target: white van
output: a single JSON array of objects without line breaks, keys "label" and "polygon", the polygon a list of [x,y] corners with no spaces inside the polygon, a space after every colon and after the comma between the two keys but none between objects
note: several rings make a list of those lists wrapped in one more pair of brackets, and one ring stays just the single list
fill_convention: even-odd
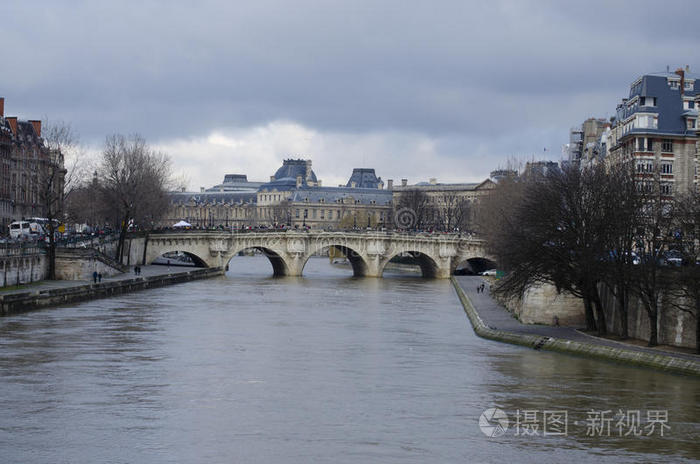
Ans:
[{"label": "white van", "polygon": [[10,237],[13,239],[24,237],[27,238],[37,238],[45,234],[43,226],[39,223],[34,221],[14,221],[9,225],[9,229]]},{"label": "white van", "polygon": [[9,234],[12,239],[16,239],[22,237],[30,237],[31,233],[30,223],[26,221],[13,221],[9,226]]}]

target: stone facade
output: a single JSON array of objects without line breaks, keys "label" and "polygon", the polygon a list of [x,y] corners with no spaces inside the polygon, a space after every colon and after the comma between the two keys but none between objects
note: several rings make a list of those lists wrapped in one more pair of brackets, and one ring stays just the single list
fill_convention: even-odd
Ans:
[{"label": "stone facade", "polygon": [[662,193],[669,197],[698,189],[698,108],[700,104],[700,77],[690,73],[687,68],[670,72],[645,75],[638,78],[630,87],[629,97],[624,99],[618,105],[611,129],[607,135],[606,145],[607,149],[606,160],[611,165],[633,161],[636,166],[637,177],[642,183],[646,179],[660,179]]},{"label": "stone facade", "polygon": [[46,217],[47,213],[42,189],[52,170],[56,170],[56,179],[53,183],[56,190],[55,197],[61,199],[65,174],[63,163],[63,155],[59,152],[50,150],[42,137],[42,124],[39,120],[22,121],[17,118],[4,115],[4,98],[0,98],[0,225],[3,235],[7,235],[9,223],[23,218],[36,217]]},{"label": "stone facade", "polygon": [[46,256],[43,250],[37,247],[21,247],[17,246],[6,248],[0,250],[0,283],[3,286],[11,286],[31,283],[45,279],[47,274],[47,263]]},{"label": "stone facade", "polygon": [[507,309],[513,313],[520,321],[526,324],[533,324],[556,325],[579,327],[585,326],[585,309],[582,300],[566,292],[557,292],[556,288],[548,283],[530,287],[521,298],[501,301]]}]

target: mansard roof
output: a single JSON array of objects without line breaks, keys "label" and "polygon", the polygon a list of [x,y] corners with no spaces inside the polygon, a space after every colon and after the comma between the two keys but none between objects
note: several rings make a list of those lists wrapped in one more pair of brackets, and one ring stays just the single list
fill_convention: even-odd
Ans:
[{"label": "mansard roof", "polygon": [[346,187],[352,187],[353,181],[356,188],[364,188],[375,189],[379,188],[379,183],[382,179],[377,177],[375,173],[375,169],[371,168],[354,168],[351,176],[346,185]]}]

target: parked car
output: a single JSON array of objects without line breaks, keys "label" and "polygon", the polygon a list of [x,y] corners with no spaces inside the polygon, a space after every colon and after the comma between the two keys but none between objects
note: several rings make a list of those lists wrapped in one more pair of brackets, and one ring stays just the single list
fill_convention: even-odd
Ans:
[{"label": "parked car", "polygon": [[683,263],[683,257],[680,251],[676,250],[670,250],[663,253],[664,264],[671,266],[681,266]]},{"label": "parked car", "polygon": [[479,275],[486,276],[497,276],[497,270],[495,269],[491,269],[489,270],[484,271]]}]

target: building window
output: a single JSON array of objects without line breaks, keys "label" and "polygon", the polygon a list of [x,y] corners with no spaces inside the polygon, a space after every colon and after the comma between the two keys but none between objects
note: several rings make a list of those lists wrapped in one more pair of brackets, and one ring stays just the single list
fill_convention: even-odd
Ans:
[{"label": "building window", "polygon": [[667,152],[673,152],[673,141],[669,139],[664,139],[662,142],[662,151]]},{"label": "building window", "polygon": [[312,218],[315,219],[316,219],[317,215],[317,211],[318,210],[314,209],[312,211]]},{"label": "building window", "polygon": [[323,210],[320,210],[320,219],[325,219],[325,210],[321,209]]},{"label": "building window", "polygon": [[295,212],[295,217],[298,218],[300,217],[300,209],[296,209]]},{"label": "building window", "polygon": [[644,140],[646,139],[642,138],[637,138],[637,147],[638,151],[644,151]]},{"label": "building window", "polygon": [[647,138],[647,151],[653,151],[653,139],[649,138]]},{"label": "building window", "polygon": [[660,186],[660,190],[662,194],[669,195],[673,192],[672,191],[671,184],[667,183],[662,183]]},{"label": "building window", "polygon": [[694,119],[688,119],[687,121],[687,125],[688,129],[694,129],[696,125],[696,120]]},{"label": "building window", "polygon": [[667,163],[667,162],[661,164],[661,173],[664,174],[672,174],[673,172],[673,164],[671,163]]},{"label": "building window", "polygon": [[693,90],[694,84],[692,81],[685,81],[684,86],[684,90]]}]

